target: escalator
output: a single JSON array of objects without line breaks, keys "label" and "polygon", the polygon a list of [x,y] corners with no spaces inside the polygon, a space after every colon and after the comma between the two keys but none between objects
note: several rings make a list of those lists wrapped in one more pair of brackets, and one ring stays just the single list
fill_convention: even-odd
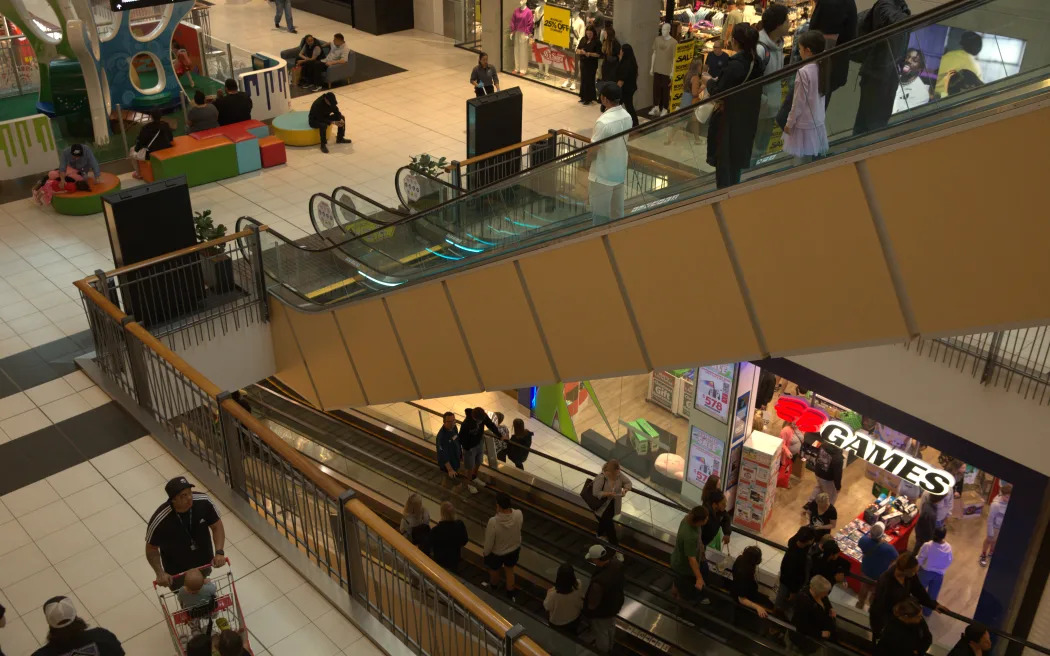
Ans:
[{"label": "escalator", "polygon": [[[415,213],[388,210],[347,189],[337,191],[354,202],[340,233],[320,220],[318,248],[296,244],[271,231],[263,231],[263,266],[275,304],[277,375],[314,404],[334,408],[510,387],[517,383],[571,380],[656,369],[685,362],[719,362],[905,341],[917,335],[979,333],[991,326],[1045,324],[1047,294],[1001,294],[1021,280],[1045,280],[1050,267],[1036,246],[1050,241],[1050,228],[1026,212],[1002,213],[1002,198],[1023,198],[1041,183],[1038,166],[1029,165],[1050,138],[1050,109],[1046,105],[1047,62],[1039,48],[1021,48],[1027,59],[1010,59],[998,36],[1032,43],[1045,38],[1050,22],[1037,0],[956,0],[818,57],[817,62],[887,56],[931,30],[987,29],[983,63],[988,83],[892,115],[885,127],[854,135],[852,127],[860,65],[852,64],[846,87],[835,92],[828,116],[831,157],[806,164],[774,151],[744,173],[741,185],[718,190],[704,147],[693,144],[690,110],[672,114],[614,138],[628,141],[625,219],[608,225],[589,211],[587,165],[601,143],[564,153],[505,180],[470,189],[438,189],[438,202]],[[712,99],[728,108],[753,96],[762,87],[792,80],[798,65]],[[500,312],[478,310],[476,299],[498,299]],[[974,166],[981,161],[1017,161],[1021,167]],[[602,328],[581,341],[579,328],[597,322]],[[433,363],[435,351],[449,354],[446,362]],[[787,278],[781,254],[792,262]],[[317,337],[342,338],[318,345]]]},{"label": "escalator", "polygon": [[[436,505],[451,497],[475,544],[483,540],[484,522],[493,513],[496,484],[511,495],[524,515],[521,591],[515,608],[526,612],[541,623],[545,621],[542,600],[559,564],[569,562],[582,574],[590,570],[583,557],[588,545],[596,541],[590,522],[574,514],[572,505],[533,487],[491,474],[491,486],[474,495],[449,493],[446,476],[435,467],[432,447],[400,440],[395,433],[346,414],[334,415],[321,413],[289,396],[290,392],[271,380],[248,391],[252,408],[280,437],[327,469],[341,475],[367,491],[368,497],[393,499],[396,510],[409,492],[417,492]],[[784,654],[783,636],[767,635],[757,617],[731,601],[729,595],[712,588],[710,605],[683,606],[669,595],[672,580],[665,543],[622,528],[627,601],[620,615],[619,654]],[[831,655],[863,653],[867,640],[862,627],[856,627],[856,634],[843,633],[843,644],[831,647]],[[488,578],[474,558],[470,567],[460,574],[476,586]],[[373,508],[396,523],[397,511],[384,513],[373,504]]]}]

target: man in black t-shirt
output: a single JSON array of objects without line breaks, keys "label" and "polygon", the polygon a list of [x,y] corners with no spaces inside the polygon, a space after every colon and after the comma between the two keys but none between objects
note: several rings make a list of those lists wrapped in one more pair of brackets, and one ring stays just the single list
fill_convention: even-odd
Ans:
[{"label": "man in black t-shirt", "polygon": [[245,93],[240,91],[236,81],[228,78],[224,83],[225,91],[224,95],[218,95],[213,103],[219,113],[218,125],[223,126],[243,121],[250,120],[253,104],[251,99]]},{"label": "man in black t-shirt", "polygon": [[46,644],[33,652],[33,656],[125,656],[125,651],[120,642],[112,632],[99,627],[89,628],[86,622],[78,617],[75,607],[70,599],[64,596],[57,596],[49,599],[44,603],[43,610],[49,629]]},{"label": "man in black t-shirt", "polygon": [[147,528],[145,552],[148,561],[155,571],[158,583],[177,591],[182,585],[182,577],[177,575],[194,568],[206,568],[205,575],[210,571],[210,566],[221,567],[226,563],[224,552],[225,538],[223,526],[217,511],[206,494],[192,492],[193,485],[184,477],[175,477],[164,486],[169,500],[160,506],[151,517]]}]

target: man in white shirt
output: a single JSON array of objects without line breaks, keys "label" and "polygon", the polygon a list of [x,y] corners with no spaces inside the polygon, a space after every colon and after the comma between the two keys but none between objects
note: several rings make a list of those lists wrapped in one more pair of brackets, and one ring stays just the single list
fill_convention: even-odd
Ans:
[{"label": "man in white shirt", "polygon": [[[593,222],[595,226],[624,216],[624,190],[628,160],[627,137],[623,135],[588,149],[587,159],[589,166],[589,196]],[[606,85],[601,92],[601,103],[606,109],[597,120],[591,139],[593,144],[632,129],[631,115],[621,106],[621,89],[613,85]]]},{"label": "man in white shirt", "polygon": [[302,75],[314,86],[320,87],[323,83],[324,73],[329,66],[345,63],[348,59],[349,50],[341,33],[336,33],[333,37],[328,54],[321,60],[307,60],[302,63]]}]

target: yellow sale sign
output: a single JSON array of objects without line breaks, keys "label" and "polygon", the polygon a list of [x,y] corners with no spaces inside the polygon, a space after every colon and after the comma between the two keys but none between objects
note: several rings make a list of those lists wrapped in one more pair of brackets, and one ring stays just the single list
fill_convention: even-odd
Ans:
[{"label": "yellow sale sign", "polygon": [[686,42],[677,44],[675,52],[675,56],[674,67],[672,75],[672,84],[669,110],[672,112],[678,109],[681,102],[684,87],[685,77],[694,56],[694,45],[691,40]]},{"label": "yellow sale sign", "polygon": [[568,48],[570,40],[571,11],[566,8],[547,5],[544,10],[543,25],[543,41],[557,47]]}]

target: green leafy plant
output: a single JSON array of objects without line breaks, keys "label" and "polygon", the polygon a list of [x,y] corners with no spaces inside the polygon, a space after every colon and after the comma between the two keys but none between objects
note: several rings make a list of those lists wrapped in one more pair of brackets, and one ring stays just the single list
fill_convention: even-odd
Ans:
[{"label": "green leafy plant", "polygon": [[[204,212],[194,212],[194,220],[196,236],[199,243],[209,242],[224,237],[227,231],[226,226],[222,224],[215,224],[211,215],[211,209],[202,211]],[[205,255],[213,256],[222,254],[225,251],[226,243],[214,246],[208,248],[203,251]]]},{"label": "green leafy plant", "polygon": [[441,172],[447,164],[447,158],[443,157],[437,159],[425,153],[418,156],[411,157],[411,162],[408,166],[409,169],[426,175],[435,176]]}]

